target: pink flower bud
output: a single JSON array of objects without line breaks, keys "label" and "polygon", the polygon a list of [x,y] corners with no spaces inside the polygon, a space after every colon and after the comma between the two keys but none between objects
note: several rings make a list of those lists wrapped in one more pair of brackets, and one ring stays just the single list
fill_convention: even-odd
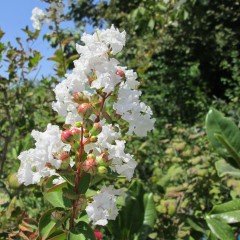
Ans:
[{"label": "pink flower bud", "polygon": [[63,152],[59,154],[59,159],[63,161],[65,161],[69,159],[69,153],[67,152]]},{"label": "pink flower bud", "polygon": [[92,174],[96,172],[96,168],[97,164],[95,159],[93,158],[86,158],[88,159],[84,161],[82,167],[85,172],[92,173]]},{"label": "pink flower bud", "polygon": [[83,103],[87,103],[89,102],[89,98],[82,93],[78,92],[74,92],[72,96],[73,101],[80,104]]},{"label": "pink flower bud", "polygon": [[116,74],[122,78],[125,77],[125,74],[123,70],[121,69],[117,69]]},{"label": "pink flower bud", "polygon": [[103,240],[103,234],[97,229],[94,230],[94,235],[96,239],[97,240]]},{"label": "pink flower bud", "polygon": [[92,108],[92,105],[89,103],[83,103],[79,105],[78,109],[78,113],[83,116],[88,117],[86,116],[90,116],[90,115],[92,111],[91,112]]},{"label": "pink flower bud", "polygon": [[72,135],[80,135],[81,134],[81,130],[78,128],[72,128],[71,131]]},{"label": "pink flower bud", "polygon": [[73,135],[71,130],[66,130],[62,132],[61,135],[61,139],[64,143],[68,143],[71,142],[72,138]]}]

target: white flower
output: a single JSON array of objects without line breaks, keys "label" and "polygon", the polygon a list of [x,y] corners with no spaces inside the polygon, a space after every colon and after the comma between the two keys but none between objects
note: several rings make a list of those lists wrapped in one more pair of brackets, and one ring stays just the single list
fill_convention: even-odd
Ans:
[{"label": "white flower", "polygon": [[113,160],[112,161],[111,166],[110,166],[112,170],[126,177],[129,181],[132,179],[134,172],[135,169],[137,165],[136,161],[133,158],[130,154],[126,154],[125,151],[125,141],[115,140],[116,145],[112,145],[109,149],[109,159]]},{"label": "white flower", "polygon": [[136,162],[130,154],[126,153],[125,152],[125,141],[117,140],[121,137],[121,133],[115,131],[115,128],[118,128],[118,126],[114,126],[110,124],[107,125],[103,125],[102,127],[102,131],[98,136],[98,141],[95,143],[89,144],[85,146],[85,151],[87,152],[91,151],[96,155],[98,155],[106,149],[109,154],[109,159],[111,162],[110,167],[113,171],[118,173],[119,174],[124,176],[130,181],[133,176],[135,168],[136,168],[137,164]]},{"label": "white flower", "polygon": [[64,144],[61,140],[61,132],[58,126],[48,124],[46,132],[41,132],[33,130],[32,135],[36,142],[35,144],[35,148],[27,151],[22,152],[18,157],[21,162],[20,167],[18,173],[19,182],[23,183],[26,185],[38,183],[42,177],[46,177],[48,176],[55,175],[55,170],[48,167],[47,164],[49,164],[57,169],[61,166],[61,160],[57,159],[57,155],[63,151],[69,151],[71,146]]},{"label": "white flower", "polygon": [[99,193],[93,197],[93,202],[87,205],[86,211],[90,219],[93,223],[95,225],[101,225],[103,226],[107,224],[109,219],[110,220],[115,220],[118,214],[118,210],[116,204],[117,196],[121,195],[124,192],[121,190],[115,190],[113,186],[103,187]]},{"label": "white flower", "polygon": [[103,30],[96,33],[99,36],[100,40],[104,42],[111,47],[111,52],[112,54],[116,54],[116,53],[120,52],[125,44],[126,38],[126,33],[125,31],[121,32],[112,25],[110,29]]},{"label": "white flower", "polygon": [[32,11],[32,15],[31,18],[34,29],[39,30],[41,29],[42,23],[44,19],[46,16],[46,15],[43,10],[38,8],[39,7],[35,7]]},{"label": "white flower", "polygon": [[146,136],[148,131],[151,131],[154,127],[155,119],[152,118],[152,112],[150,108],[140,101],[139,97],[141,96],[141,91],[130,89],[125,85],[123,84],[119,90],[118,94],[118,98],[116,102],[113,106],[116,111],[117,114],[121,115],[123,119],[129,123],[129,129],[128,133],[130,134],[134,133],[139,136]]},{"label": "white flower", "polygon": [[114,90],[116,85],[121,82],[121,77],[116,74],[116,73],[118,62],[116,59],[110,59],[109,61],[105,61],[101,64],[100,64],[95,67],[95,71],[97,79],[92,82],[91,87],[98,89],[104,89],[102,90],[106,93],[109,93],[113,91]]},{"label": "white flower", "polygon": [[76,122],[77,121],[81,121],[82,119],[77,112],[77,104],[73,102],[72,97],[72,96],[70,93],[67,83],[69,83],[70,81],[70,86],[71,88],[71,80],[69,79],[63,81],[56,86],[54,90],[56,98],[57,101],[52,103],[52,106],[53,110],[57,111],[59,115],[60,115],[66,118],[65,121],[68,124],[72,124]]},{"label": "white flower", "polygon": [[30,149],[30,150],[22,152],[18,157],[21,162],[20,165],[18,172],[18,179],[20,183],[24,183],[26,186],[32,184],[38,183],[40,180],[41,176],[39,172],[34,171],[34,149]]},{"label": "white flower", "polygon": [[60,167],[61,161],[57,159],[56,158],[56,154],[63,151],[68,151],[70,150],[70,146],[65,144],[61,141],[61,132],[58,126],[54,125],[48,124],[45,132],[41,132],[33,130],[31,134],[35,140],[36,141],[35,145],[36,149],[39,153],[41,156],[41,161],[45,163],[49,163],[55,167],[58,168]]}]

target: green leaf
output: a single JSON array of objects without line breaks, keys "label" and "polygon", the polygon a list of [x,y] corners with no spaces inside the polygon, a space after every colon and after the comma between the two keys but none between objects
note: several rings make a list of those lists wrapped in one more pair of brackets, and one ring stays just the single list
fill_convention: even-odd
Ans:
[{"label": "green leaf", "polygon": [[143,224],[148,226],[152,228],[153,228],[157,217],[155,206],[153,199],[153,194],[151,193],[144,195],[144,209],[145,207],[144,215],[144,219]]},{"label": "green leaf", "polygon": [[148,23],[148,27],[152,30],[154,29],[155,24],[155,20],[152,18],[151,18]]},{"label": "green leaf", "polygon": [[80,221],[75,225],[74,229],[69,232],[67,238],[67,240],[96,240],[92,229],[91,228],[86,222]]},{"label": "green leaf", "polygon": [[[240,167],[240,132],[239,128],[235,125],[233,121],[223,116],[223,114],[218,111],[214,109],[211,109],[208,113],[206,119],[206,127],[208,139],[219,154],[224,157],[229,157],[229,155],[233,157]],[[225,146],[225,148],[222,147]]]},{"label": "green leaf", "polygon": [[58,232],[55,232],[52,234],[51,235],[47,240],[66,240],[67,234],[65,232],[61,231],[56,231]]},{"label": "green leaf", "polygon": [[67,198],[63,196],[63,188],[67,186],[66,185],[65,183],[63,184],[57,185],[51,188],[44,194],[44,198],[49,202],[55,207],[64,208],[70,208],[71,206],[71,201]]},{"label": "green leaf", "polygon": [[211,218],[208,216],[207,215],[206,220],[207,224],[213,234],[217,237],[222,240],[235,240],[234,233],[231,227],[224,222],[221,221],[217,219]]},{"label": "green leaf", "polygon": [[198,232],[200,232],[204,234],[206,233],[206,230],[201,226],[197,223],[191,219],[189,218],[187,218],[187,220],[188,224],[192,227],[191,228]]},{"label": "green leaf", "polygon": [[236,160],[237,164],[239,164],[240,158],[240,156],[230,144],[223,136],[219,134],[215,134],[215,136],[218,140],[233,158],[234,159]]},{"label": "green leaf", "polygon": [[225,160],[220,160],[215,163],[215,166],[217,170],[218,175],[221,177],[226,176],[224,175],[229,175],[236,178],[240,178],[240,170],[227,163]]},{"label": "green leaf", "polygon": [[85,194],[89,187],[91,178],[91,175],[86,173],[86,174],[83,175],[80,179],[79,185],[78,188],[78,192],[81,194]]},{"label": "green leaf", "polygon": [[34,50],[33,57],[32,55],[29,59],[29,61],[28,65],[29,69],[31,69],[37,66],[39,62],[42,58],[41,54],[39,53],[41,52],[35,51]]},{"label": "green leaf", "polygon": [[75,184],[75,178],[74,171],[72,171],[68,169],[69,170],[62,170],[58,171],[58,174],[71,185],[74,186]]},{"label": "green leaf", "polygon": [[79,197],[78,193],[77,195],[76,192],[75,193],[74,189],[71,185],[71,188],[65,189],[67,188],[63,189],[63,196],[69,199],[73,200],[77,200]]},{"label": "green leaf", "polygon": [[214,206],[211,212],[210,213],[210,217],[213,218],[217,218],[222,220],[228,223],[235,223],[240,222],[240,200],[231,200],[233,201],[229,201],[229,202]]},{"label": "green leaf", "polygon": [[55,230],[56,222],[57,221],[54,221],[52,217],[52,213],[54,210],[55,209],[50,209],[52,210],[49,210],[42,215],[39,222],[39,235],[40,235],[42,240],[48,239],[46,238]]}]

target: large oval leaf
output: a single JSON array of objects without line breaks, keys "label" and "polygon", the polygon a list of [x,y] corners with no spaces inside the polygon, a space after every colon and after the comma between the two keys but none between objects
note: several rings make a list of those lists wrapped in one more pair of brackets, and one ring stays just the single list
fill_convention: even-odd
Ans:
[{"label": "large oval leaf", "polygon": [[229,202],[214,206],[211,212],[210,213],[210,217],[213,218],[217,218],[222,220],[228,223],[235,223],[240,222],[240,200],[236,200],[238,199],[231,201],[229,201]]},{"label": "large oval leaf", "polygon": [[224,117],[223,114],[218,111],[214,109],[211,109],[208,113],[206,119],[206,127],[208,139],[209,139],[211,143],[218,153],[224,157],[232,156],[235,159],[239,166],[240,166],[240,132],[239,128],[235,125],[233,121],[228,118]]},{"label": "large oval leaf", "polygon": [[66,183],[65,183],[53,187],[49,189],[45,194],[44,192],[44,197],[48,202],[52,204],[52,206],[62,208],[70,208],[71,206],[71,202],[68,198],[64,197],[63,191],[63,187],[64,188],[67,186]]},{"label": "large oval leaf", "polygon": [[213,234],[218,238],[222,240],[235,240],[234,233],[230,226],[228,224],[217,219],[211,218],[208,216],[207,215],[206,221],[208,225],[208,226]]}]

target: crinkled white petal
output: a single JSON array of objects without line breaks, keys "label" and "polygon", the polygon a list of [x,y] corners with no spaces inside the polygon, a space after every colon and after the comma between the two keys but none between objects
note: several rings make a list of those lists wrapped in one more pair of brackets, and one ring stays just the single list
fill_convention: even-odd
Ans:
[{"label": "crinkled white petal", "polygon": [[107,187],[103,187],[100,192],[93,197],[93,202],[87,205],[86,211],[90,220],[92,221],[94,225],[101,225],[103,226],[107,224],[109,219],[110,220],[115,220],[118,214],[118,210],[116,205],[117,197],[123,193],[123,191],[114,189],[112,185]]}]

